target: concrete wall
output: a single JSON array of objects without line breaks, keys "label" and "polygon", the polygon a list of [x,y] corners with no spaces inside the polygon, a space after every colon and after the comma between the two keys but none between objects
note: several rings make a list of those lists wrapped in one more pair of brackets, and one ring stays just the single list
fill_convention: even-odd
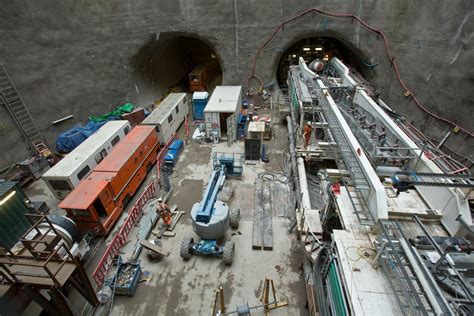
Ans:
[{"label": "concrete wall", "polygon": [[[3,0],[0,12],[0,60],[6,67],[37,123],[53,144],[56,134],[85,120],[90,114],[101,114],[127,101],[135,102],[139,105],[153,98],[149,82],[144,82],[134,57],[152,41],[174,34],[196,36],[213,48],[222,65],[224,84],[243,84],[248,76],[256,50],[282,21],[308,8],[315,7],[334,12],[357,14],[376,28],[382,29],[390,40],[390,47],[399,65],[401,75],[420,100],[433,111],[472,129],[473,83],[474,77],[471,65],[474,58],[472,43],[474,2],[470,0],[344,0],[311,1],[273,0],[163,0],[157,1],[129,0],[60,0],[39,1]],[[380,64],[370,78],[372,82],[381,92],[382,97],[391,107],[410,118],[430,136],[440,139],[447,130],[448,126],[428,117],[406,99],[384,54],[382,41],[349,20],[309,15],[284,27],[257,60],[257,73],[265,83],[274,81],[278,61],[284,50],[303,37],[320,35],[336,37],[360,53],[367,62]],[[22,158],[26,153],[21,137],[5,109],[0,108],[0,167]],[[473,139],[460,134],[449,138],[447,144],[465,153],[473,154]],[[75,119],[55,127],[49,126],[52,121],[71,114],[75,114]],[[166,52],[162,56],[173,55],[177,53]]]}]

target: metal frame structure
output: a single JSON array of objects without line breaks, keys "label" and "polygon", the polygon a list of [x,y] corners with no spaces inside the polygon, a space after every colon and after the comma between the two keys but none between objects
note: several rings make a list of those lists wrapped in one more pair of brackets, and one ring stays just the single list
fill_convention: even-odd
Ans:
[{"label": "metal frame structure", "polygon": [[[64,287],[70,282],[91,305],[96,306],[98,301],[93,288],[81,263],[70,251],[51,222],[43,215],[28,214],[26,215],[32,226],[22,237],[19,242],[24,248],[19,253],[9,250],[6,255],[0,256],[0,276],[4,283],[12,285],[21,285],[28,295],[47,311],[52,314],[73,315],[74,313],[71,309],[64,294]],[[51,302],[41,294],[40,289],[48,289],[51,298]],[[39,228],[40,223],[42,228]]]},{"label": "metal frame structure", "polygon": [[[350,314],[383,310],[374,306],[360,306],[362,302],[378,297],[394,311],[415,315],[450,315],[467,309],[466,304],[473,304],[471,269],[465,266],[473,261],[462,247],[454,251],[448,246],[435,244],[440,240],[462,239],[467,234],[472,234],[473,229],[468,204],[472,191],[473,179],[467,171],[456,164],[446,162],[442,157],[433,159],[431,145],[419,136],[412,138],[405,133],[404,121],[379,99],[373,99],[376,94],[366,86],[366,82],[334,57],[320,77],[309,69],[301,59],[298,66],[291,66],[288,77],[291,115],[288,126],[290,137],[290,156],[298,203],[297,212],[303,213],[298,219],[301,243],[304,249],[304,265],[309,309],[312,315]],[[316,236],[310,225],[304,215],[303,202],[307,188],[303,159],[297,155],[320,161],[321,143],[334,144],[325,148],[324,153],[336,163],[339,173],[332,172],[331,180],[341,184],[341,190],[327,195],[325,199],[334,199],[334,214],[339,217],[343,231],[333,230],[332,235],[333,244],[329,245]],[[303,124],[312,118],[312,125],[325,131],[303,150],[297,150],[291,134],[301,136]],[[397,198],[387,192],[397,188],[392,176],[400,176],[401,181],[410,182],[415,193]],[[416,214],[423,216],[425,210],[436,210],[440,216],[429,218],[431,229],[441,235],[435,241],[417,217],[410,221],[410,217]],[[374,250],[375,260],[369,262],[370,252],[359,254],[360,258],[353,261],[346,251],[351,248]],[[352,282],[365,277],[378,278],[374,283],[375,294],[370,285],[354,285],[358,292],[353,293]],[[459,291],[463,297],[451,296],[440,280],[448,278],[453,291]],[[430,243],[413,244],[420,231]],[[358,277],[352,275],[358,259],[365,260],[357,267]],[[403,225],[392,220],[401,216],[405,219]],[[317,150],[317,156],[311,156],[311,152]]]},{"label": "metal frame structure", "polygon": [[[313,117],[317,114],[326,131],[326,135],[337,144],[337,148],[331,146],[334,159],[340,170],[348,170],[351,179],[343,179],[343,185],[354,187],[354,196],[351,196],[351,202],[355,209],[361,224],[371,226],[379,219],[386,219],[388,215],[385,191],[368,159],[362,151],[362,147],[356,139],[326,87],[321,79],[308,69],[303,59],[300,58],[299,65],[290,67],[290,82],[295,82],[290,87],[290,93],[297,101],[293,106],[299,105],[300,119],[300,126],[304,125],[304,112],[313,113]],[[305,86],[311,99],[311,107],[305,107],[298,98],[304,95],[301,84]]]}]

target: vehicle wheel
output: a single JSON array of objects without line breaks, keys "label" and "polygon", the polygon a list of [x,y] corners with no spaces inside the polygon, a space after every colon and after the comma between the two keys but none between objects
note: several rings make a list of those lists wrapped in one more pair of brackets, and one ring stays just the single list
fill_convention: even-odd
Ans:
[{"label": "vehicle wheel", "polygon": [[237,229],[239,225],[240,219],[240,209],[238,208],[234,208],[236,209],[232,209],[230,215],[230,225],[232,229]]},{"label": "vehicle wheel", "polygon": [[189,260],[191,257],[192,256],[191,247],[194,241],[193,238],[189,237],[184,237],[181,243],[180,249],[180,253],[181,257],[185,260]]},{"label": "vehicle wheel", "polygon": [[223,254],[223,260],[226,265],[231,265],[233,261],[235,244],[231,241],[227,241],[224,247]]}]

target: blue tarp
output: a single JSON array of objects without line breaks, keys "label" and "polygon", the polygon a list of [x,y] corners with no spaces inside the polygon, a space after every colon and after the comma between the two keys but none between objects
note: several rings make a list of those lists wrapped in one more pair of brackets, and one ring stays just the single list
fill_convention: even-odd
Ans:
[{"label": "blue tarp", "polygon": [[[56,147],[58,152],[63,153],[69,153],[82,143],[86,139],[96,131],[108,121],[104,121],[95,123],[95,122],[90,121],[84,126],[75,127],[62,133],[58,135],[56,142]],[[118,117],[108,118],[108,120],[117,119],[121,119]]]}]

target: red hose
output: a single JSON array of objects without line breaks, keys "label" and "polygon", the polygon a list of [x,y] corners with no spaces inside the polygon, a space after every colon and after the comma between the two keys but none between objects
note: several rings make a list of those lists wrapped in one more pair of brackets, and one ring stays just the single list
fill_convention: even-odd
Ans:
[{"label": "red hose", "polygon": [[349,18],[355,20],[366,29],[382,37],[384,44],[386,55],[393,69],[400,84],[409,94],[416,105],[423,111],[429,115],[441,121],[458,128],[471,137],[474,137],[474,133],[466,128],[459,125],[454,122],[435,113],[429,110],[419,102],[415,95],[410,91],[402,79],[401,79],[397,64],[395,63],[388,46],[388,41],[383,31],[376,29],[368,24],[359,17],[352,14],[344,14],[334,13],[315,8],[311,8],[304,11],[295,16],[284,21],[278,25],[267,40],[259,47],[253,59],[252,71],[250,76],[248,77],[247,84],[253,76],[262,83],[262,81],[255,73],[257,59],[260,53],[271,41],[282,27],[287,24],[296,20],[309,13],[316,13],[325,16],[340,18]]}]

